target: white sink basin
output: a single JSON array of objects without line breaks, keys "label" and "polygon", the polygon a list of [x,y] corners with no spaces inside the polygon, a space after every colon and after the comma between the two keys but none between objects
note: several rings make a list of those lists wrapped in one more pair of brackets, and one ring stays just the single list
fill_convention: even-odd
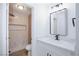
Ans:
[{"label": "white sink basin", "polygon": [[57,40],[47,37],[43,37],[45,38],[39,38],[38,40],[48,44],[54,45],[68,50],[73,51],[75,50],[75,42],[72,40]]}]

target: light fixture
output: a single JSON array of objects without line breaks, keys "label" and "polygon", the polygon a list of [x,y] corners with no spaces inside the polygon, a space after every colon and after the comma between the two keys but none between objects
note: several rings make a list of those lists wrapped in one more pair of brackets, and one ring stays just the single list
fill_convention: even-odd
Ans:
[{"label": "light fixture", "polygon": [[61,5],[63,5],[63,3],[58,3],[60,4],[56,4],[56,5],[51,7],[51,8],[58,7]]},{"label": "light fixture", "polygon": [[18,5],[16,5],[18,9],[23,10],[24,8],[24,6]]}]

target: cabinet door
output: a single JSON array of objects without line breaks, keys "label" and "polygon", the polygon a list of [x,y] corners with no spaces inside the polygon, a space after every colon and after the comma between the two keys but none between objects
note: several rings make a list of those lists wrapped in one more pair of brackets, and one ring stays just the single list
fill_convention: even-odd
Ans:
[{"label": "cabinet door", "polygon": [[49,51],[44,47],[44,43],[43,45],[42,43],[37,41],[37,51],[36,51],[38,56],[46,56],[46,52]]},{"label": "cabinet door", "polygon": [[54,56],[70,56],[74,55],[74,52],[73,52],[69,50],[67,50],[63,48],[57,46],[51,45],[51,50],[54,54]]},{"label": "cabinet door", "polygon": [[48,44],[38,41],[37,42],[37,55],[40,56],[54,56],[53,48],[52,51],[50,47]]}]

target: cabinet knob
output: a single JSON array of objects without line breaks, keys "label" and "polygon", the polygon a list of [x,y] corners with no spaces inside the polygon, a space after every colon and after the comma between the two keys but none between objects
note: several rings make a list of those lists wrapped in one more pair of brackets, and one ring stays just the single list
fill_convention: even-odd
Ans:
[{"label": "cabinet knob", "polygon": [[51,57],[51,54],[50,55]]},{"label": "cabinet knob", "polygon": [[51,54],[47,53],[47,56],[51,56]]}]

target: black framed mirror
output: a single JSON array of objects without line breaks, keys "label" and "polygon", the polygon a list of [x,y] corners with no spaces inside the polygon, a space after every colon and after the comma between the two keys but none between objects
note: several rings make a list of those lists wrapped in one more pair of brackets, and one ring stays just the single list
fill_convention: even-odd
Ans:
[{"label": "black framed mirror", "polygon": [[53,11],[55,12],[50,13],[50,34],[53,35],[57,35],[66,36],[67,34],[67,9],[65,8],[57,11]]}]

